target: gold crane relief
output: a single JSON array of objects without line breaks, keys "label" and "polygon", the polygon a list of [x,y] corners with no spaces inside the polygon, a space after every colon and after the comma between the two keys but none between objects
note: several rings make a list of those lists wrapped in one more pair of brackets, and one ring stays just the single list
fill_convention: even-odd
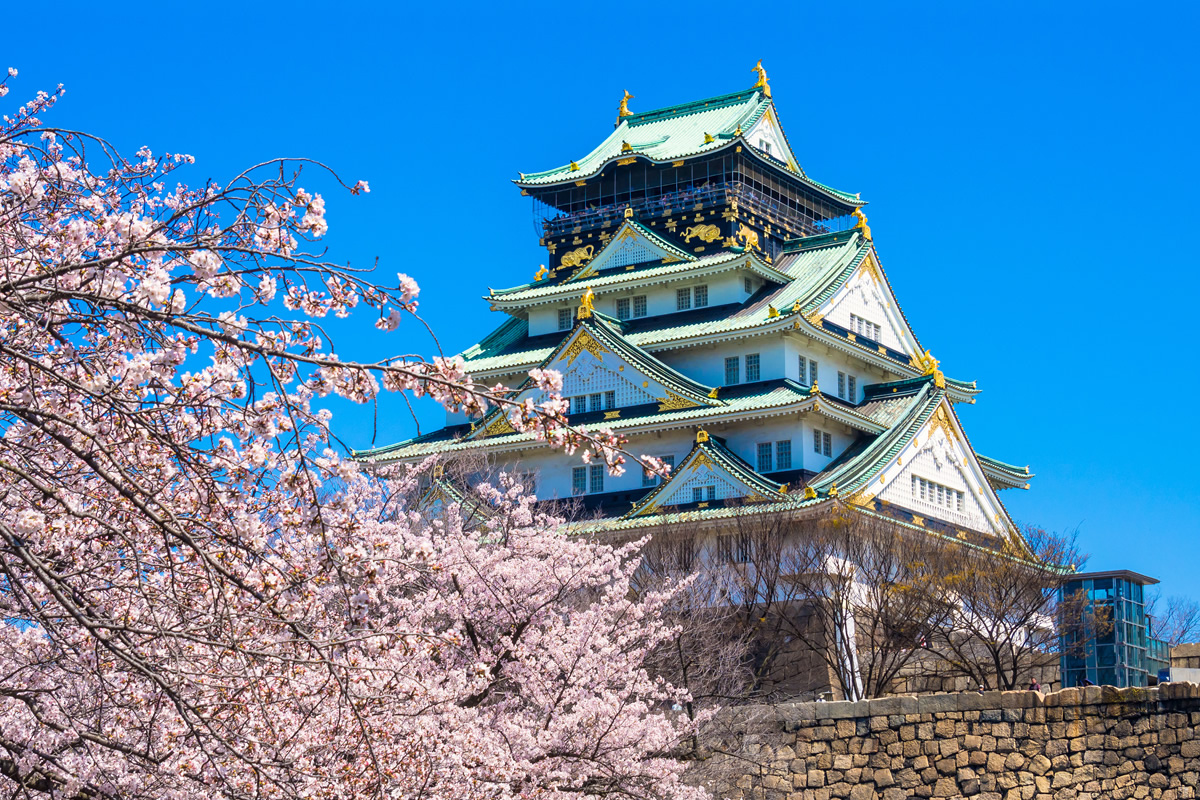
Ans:
[{"label": "gold crane relief", "polygon": [[703,224],[687,228],[684,233],[684,241],[689,243],[694,238],[698,238],[706,243],[710,243],[720,238],[721,234],[719,229],[716,225],[708,224]]},{"label": "gold crane relief", "polygon": [[592,259],[594,251],[594,245],[586,245],[564,253],[560,265],[562,267],[571,267],[580,266]]}]

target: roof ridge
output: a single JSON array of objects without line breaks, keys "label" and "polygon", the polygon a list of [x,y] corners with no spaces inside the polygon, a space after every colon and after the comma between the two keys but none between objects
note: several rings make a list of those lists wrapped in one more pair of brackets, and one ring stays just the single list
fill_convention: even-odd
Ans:
[{"label": "roof ridge", "polygon": [[752,95],[760,93],[760,89],[750,88],[709,98],[653,109],[648,111],[635,113],[620,119],[628,128],[635,124],[646,123],[685,115],[703,110],[737,104],[749,100]]}]

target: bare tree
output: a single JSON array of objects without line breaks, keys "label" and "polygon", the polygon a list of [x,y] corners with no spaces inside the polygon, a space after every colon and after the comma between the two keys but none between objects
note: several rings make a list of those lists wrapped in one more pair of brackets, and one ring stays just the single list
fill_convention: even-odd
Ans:
[{"label": "bare tree", "polygon": [[1154,634],[1172,647],[1187,642],[1194,642],[1200,639],[1200,603],[1190,597],[1175,595],[1164,598],[1156,593],[1147,604],[1146,612],[1154,619]]},{"label": "bare tree", "polygon": [[1026,685],[1038,655],[1056,652],[1065,638],[1069,647],[1083,647],[1107,621],[1092,610],[1083,594],[1060,596],[1060,587],[1067,565],[1081,565],[1087,558],[1079,552],[1075,534],[1059,534],[1028,526],[1024,532],[1028,550],[1007,541],[999,551],[981,550],[965,544],[953,545],[946,550],[947,568],[943,571],[954,610],[943,625],[933,630],[927,647],[947,672],[964,675],[981,688],[1013,689]]}]

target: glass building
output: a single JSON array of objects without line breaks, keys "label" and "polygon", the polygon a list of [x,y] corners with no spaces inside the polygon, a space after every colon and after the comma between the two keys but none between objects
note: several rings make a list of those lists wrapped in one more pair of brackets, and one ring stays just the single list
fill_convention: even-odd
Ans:
[{"label": "glass building", "polygon": [[1081,594],[1087,603],[1081,608],[1082,620],[1063,620],[1061,642],[1061,680],[1064,688],[1093,684],[1120,687],[1145,686],[1156,680],[1165,644],[1152,636],[1151,619],[1145,611],[1145,587],[1159,583],[1156,579],[1126,570],[1074,574],[1066,578],[1060,589],[1060,600]]}]

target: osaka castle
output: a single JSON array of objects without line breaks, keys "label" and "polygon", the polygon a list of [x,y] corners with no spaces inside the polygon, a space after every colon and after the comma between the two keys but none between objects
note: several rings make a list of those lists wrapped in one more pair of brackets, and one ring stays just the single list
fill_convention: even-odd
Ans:
[{"label": "osaka castle", "polygon": [[[534,368],[561,371],[570,425],[624,434],[630,452],[658,457],[673,468],[665,480],[635,468],[617,476],[513,429],[503,408],[475,420],[452,413],[443,428],[390,446],[354,453],[358,460],[378,465],[485,456],[490,463],[529,475],[539,500],[578,498],[596,526],[630,535],[667,525],[717,530],[735,514],[828,509],[831,503],[988,547],[1023,542],[997,493],[1028,486],[1030,471],[975,452],[955,408],[979,396],[977,385],[944,374],[902,309],[890,283],[858,193],[838,190],[809,177],[786,135],[762,65],[754,86],[729,94],[638,113],[622,98],[612,131],[596,146],[553,169],[520,174],[516,187],[533,201],[546,263],[526,272],[513,266],[512,288],[489,290],[482,300],[501,318],[493,332],[460,354],[475,382],[514,387],[513,399],[542,398],[527,373]],[[465,488],[439,478],[426,496],[462,503]]]}]

